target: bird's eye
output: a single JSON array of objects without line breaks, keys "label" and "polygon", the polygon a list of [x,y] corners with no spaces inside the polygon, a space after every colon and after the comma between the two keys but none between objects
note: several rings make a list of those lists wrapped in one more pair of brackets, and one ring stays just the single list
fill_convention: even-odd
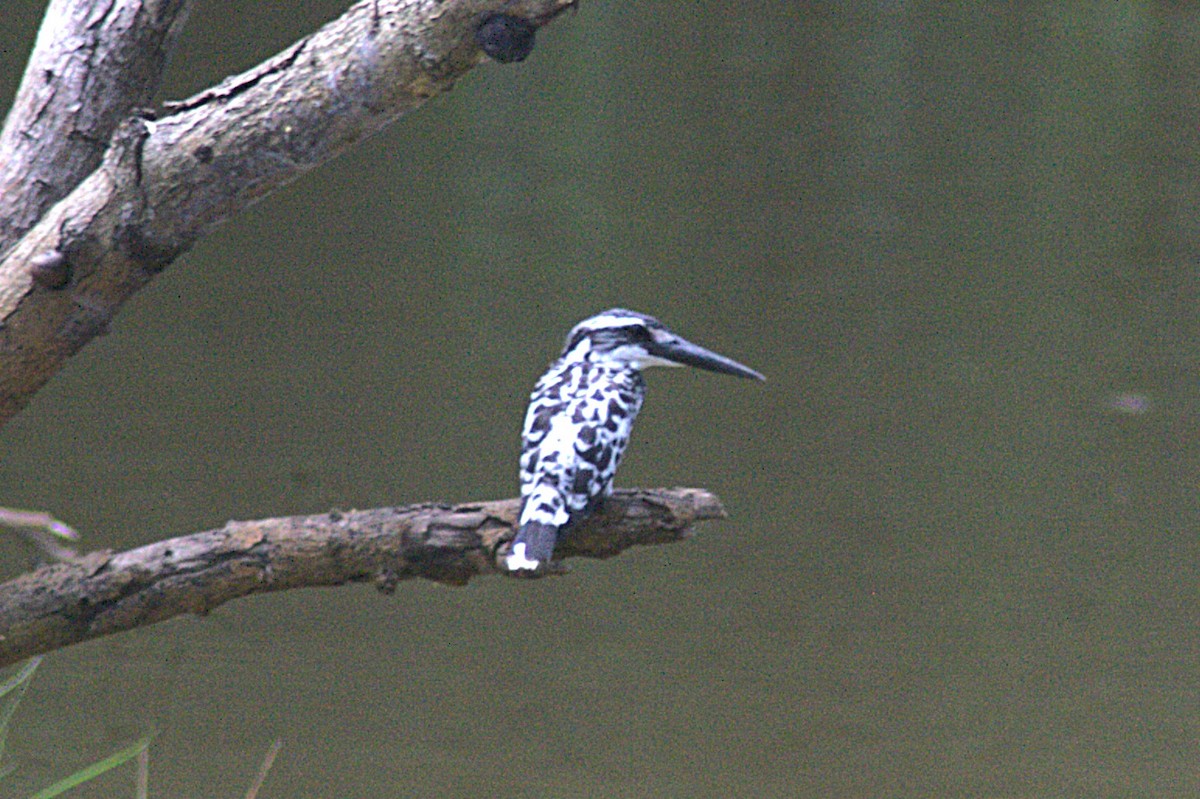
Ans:
[{"label": "bird's eye", "polygon": [[629,327],[630,339],[636,342],[649,342],[653,340],[649,329],[643,325],[635,325]]}]

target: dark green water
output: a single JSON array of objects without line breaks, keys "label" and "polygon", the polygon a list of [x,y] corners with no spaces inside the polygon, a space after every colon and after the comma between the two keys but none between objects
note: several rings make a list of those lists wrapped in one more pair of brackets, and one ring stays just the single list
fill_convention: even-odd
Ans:
[{"label": "dark green water", "polygon": [[[8,741],[20,769],[1,786],[39,786],[155,727],[151,796],[241,796],[271,739],[286,740],[263,796],[730,797],[1177,797],[1200,793],[1200,500],[1200,321],[1200,12],[1182,4],[749,4],[590,3],[544,32],[529,63],[484,69],[392,130],[221,227],[139,296],[0,436],[0,502],[50,510],[85,531],[90,546],[120,548],[245,518],[422,501],[492,498],[515,492],[516,437],[528,391],[574,321],[616,303],[655,314],[684,334],[767,373],[763,386],[688,371],[656,371],[619,484],[704,485],[724,498],[733,516],[686,543],[575,566],[572,577],[537,584],[487,579],[460,591],[407,583],[391,598],[357,587],[265,597],[58,653],[45,661]],[[297,12],[196,10],[166,94],[179,98],[262,58],[340,10],[330,1]],[[41,4],[18,0],[0,37],[0,91],[11,98]],[[76,795],[132,795],[132,776],[120,772]],[[5,574],[18,572],[28,553],[0,542]]]}]

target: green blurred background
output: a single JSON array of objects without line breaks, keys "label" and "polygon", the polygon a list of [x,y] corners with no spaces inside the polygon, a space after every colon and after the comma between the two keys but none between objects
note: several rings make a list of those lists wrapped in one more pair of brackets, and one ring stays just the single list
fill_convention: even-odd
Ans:
[{"label": "green blurred background", "polygon": [[[157,279],[0,434],[0,502],[49,510],[85,531],[87,547],[124,548],[242,518],[514,495],[518,432],[528,391],[576,320],[616,303],[655,314],[684,335],[767,373],[762,387],[698,372],[657,370],[618,485],[704,485],[724,498],[733,516],[681,544],[575,565],[571,577],[534,583],[490,579],[460,590],[409,582],[388,598],[365,586],[268,596],[53,654],[42,666],[9,740],[19,769],[0,786],[24,794],[154,728],[151,796],[238,797],[273,737],[286,741],[262,796],[723,797],[1175,797],[1200,793],[1200,457],[1197,368],[1200,357],[1200,8],[1185,3],[585,2],[543,32],[528,63],[478,69],[446,96],[221,227]],[[171,69],[163,99],[180,98],[254,64],[342,11],[338,1],[273,4],[199,2]],[[0,97],[11,98],[40,20],[41,2],[7,0],[0,38]],[[78,796],[133,795],[125,771],[76,792]],[[30,551],[0,540],[0,568],[8,576],[29,565]]]}]

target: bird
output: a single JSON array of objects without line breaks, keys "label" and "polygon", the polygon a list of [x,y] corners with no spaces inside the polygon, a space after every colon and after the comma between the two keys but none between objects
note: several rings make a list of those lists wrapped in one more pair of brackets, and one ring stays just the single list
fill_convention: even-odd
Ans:
[{"label": "bird", "polygon": [[502,563],[510,575],[534,577],[547,573],[560,533],[572,523],[589,515],[612,490],[613,480],[644,399],[647,386],[641,370],[651,366],[692,366],[714,372],[763,381],[764,375],[733,360],[685,340],[652,316],[622,308],[611,308],[577,323],[568,335],[561,353],[533,388],[524,421],[519,469],[522,502],[517,525],[518,531]]}]

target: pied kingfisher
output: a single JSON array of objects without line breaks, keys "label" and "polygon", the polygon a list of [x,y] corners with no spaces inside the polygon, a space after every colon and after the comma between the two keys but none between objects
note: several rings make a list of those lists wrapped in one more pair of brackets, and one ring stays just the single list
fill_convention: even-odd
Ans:
[{"label": "pied kingfisher", "polygon": [[533,577],[543,572],[550,561],[560,531],[571,522],[591,512],[602,499],[611,493],[613,479],[645,395],[646,384],[640,370],[648,366],[693,366],[719,373],[764,380],[761,374],[730,359],[684,340],[651,316],[620,308],[610,309],[579,323],[569,333],[562,353],[535,385],[525,419],[520,460],[520,479],[523,502],[516,536],[503,565],[511,573]]}]

